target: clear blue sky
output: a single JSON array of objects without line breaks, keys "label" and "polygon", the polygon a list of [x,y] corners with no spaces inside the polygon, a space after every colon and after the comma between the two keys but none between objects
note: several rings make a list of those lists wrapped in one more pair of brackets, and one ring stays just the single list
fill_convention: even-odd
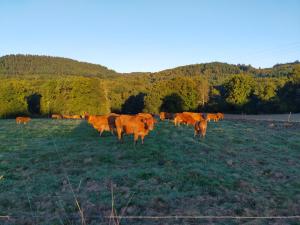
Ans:
[{"label": "clear blue sky", "polygon": [[256,67],[269,67],[277,63],[294,61],[300,58],[300,0],[294,0],[160,0],[69,0],[0,0],[0,55],[20,53],[59,56],[100,64],[120,72],[143,71],[156,71],[182,65],[215,61],[250,64]]}]

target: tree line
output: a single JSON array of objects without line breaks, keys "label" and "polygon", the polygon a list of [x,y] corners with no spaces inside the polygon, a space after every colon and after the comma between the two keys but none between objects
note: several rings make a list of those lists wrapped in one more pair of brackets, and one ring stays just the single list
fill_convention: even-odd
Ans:
[{"label": "tree line", "polygon": [[300,62],[277,65],[267,69],[257,69],[247,65],[233,65],[222,63],[213,63],[190,65],[167,70],[155,73],[143,73],[121,74],[98,65],[83,63],[69,59],[52,57],[16,55],[18,56],[6,56],[0,58],[0,117],[13,117],[19,115],[25,115],[47,116],[53,113],[70,114],[82,114],[86,112],[93,114],[104,114],[110,112],[115,112],[133,114],[141,111],[155,113],[162,111],[174,112],[189,111],[203,111],[237,113],[271,113],[300,112]]}]

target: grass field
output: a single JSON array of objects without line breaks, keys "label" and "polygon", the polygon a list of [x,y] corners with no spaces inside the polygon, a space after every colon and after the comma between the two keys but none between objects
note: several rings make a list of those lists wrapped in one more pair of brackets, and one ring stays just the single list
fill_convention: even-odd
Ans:
[{"label": "grass field", "polygon": [[[109,220],[103,217],[111,215],[111,186],[113,186],[116,209],[120,215],[123,210],[125,215],[154,216],[164,215],[263,216],[291,216],[300,214],[300,123],[289,124],[278,122],[224,121],[217,123],[209,123],[206,139],[193,138],[193,128],[185,126],[175,128],[170,122],[159,122],[155,130],[145,139],[145,144],[133,146],[133,136],[127,136],[123,144],[117,142],[116,138],[108,132],[102,137],[84,121],[36,119],[25,125],[16,125],[14,120],[0,120],[0,178],[0,215],[11,215],[10,219],[0,218],[0,224],[82,224],[74,196],[75,195],[82,209],[87,224],[109,224]],[[300,224],[300,219],[271,220],[263,219],[178,219],[144,220],[123,219],[120,224],[294,224]]]}]

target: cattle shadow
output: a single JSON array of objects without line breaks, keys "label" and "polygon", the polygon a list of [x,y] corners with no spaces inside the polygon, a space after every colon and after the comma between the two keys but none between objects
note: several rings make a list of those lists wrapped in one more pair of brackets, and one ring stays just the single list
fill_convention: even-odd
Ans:
[{"label": "cattle shadow", "polygon": [[26,97],[25,98],[25,99],[27,103],[27,109],[30,114],[35,115],[40,115],[41,101],[41,97],[43,96],[37,93],[35,93]]},{"label": "cattle shadow", "polygon": [[122,113],[125,114],[136,114],[142,112],[145,106],[145,98],[146,94],[141,92],[136,95],[132,95],[128,97],[122,105],[121,110]]},{"label": "cattle shadow", "polygon": [[180,112],[184,111],[183,108],[183,100],[181,96],[180,97],[177,93],[173,93],[171,94],[166,96],[162,99],[162,103],[160,107],[160,111],[163,112],[177,113]]},{"label": "cattle shadow", "polygon": [[275,100],[275,104],[277,107],[277,111],[282,112],[293,112],[295,113],[300,112],[300,79],[299,77],[299,81],[290,81],[288,82],[282,87],[277,91],[277,99]]}]

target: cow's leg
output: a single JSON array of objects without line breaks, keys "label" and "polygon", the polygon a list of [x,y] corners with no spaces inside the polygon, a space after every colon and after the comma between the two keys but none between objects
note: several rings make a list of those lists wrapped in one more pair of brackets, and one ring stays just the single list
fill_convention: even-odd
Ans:
[{"label": "cow's leg", "polygon": [[146,136],[142,135],[141,136],[141,141],[143,145],[144,143],[144,137]]},{"label": "cow's leg", "polygon": [[102,127],[100,130],[100,135],[101,137],[104,130]]},{"label": "cow's leg", "polygon": [[137,144],[138,138],[139,137],[137,133],[134,133],[134,144]]},{"label": "cow's leg", "polygon": [[122,129],[117,128],[117,132],[118,140],[121,141],[122,137]]},{"label": "cow's leg", "polygon": [[194,133],[194,137],[196,137],[198,132],[197,131],[195,128]]}]

